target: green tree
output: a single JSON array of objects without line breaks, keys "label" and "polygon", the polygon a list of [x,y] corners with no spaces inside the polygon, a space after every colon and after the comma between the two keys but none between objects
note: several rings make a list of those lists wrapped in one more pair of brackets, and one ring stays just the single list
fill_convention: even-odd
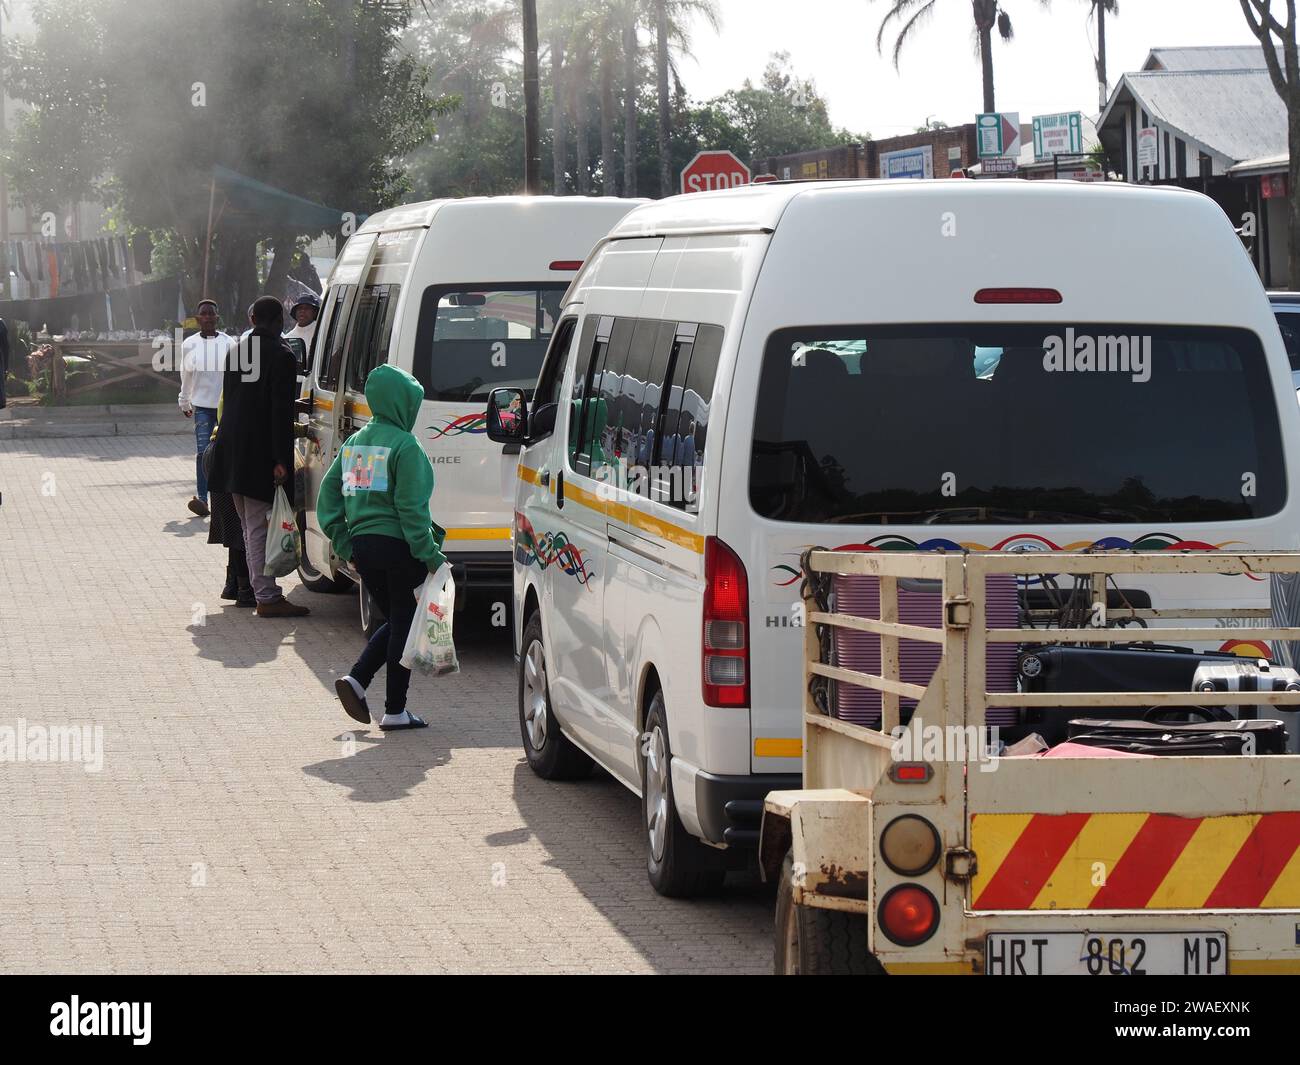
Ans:
[{"label": "green tree", "polygon": [[747,80],[741,89],[729,91],[715,101],[729,124],[740,131],[745,140],[749,158],[761,158],[856,142],[865,138],[832,126],[825,101],[819,95],[813,82],[799,77],[791,70],[788,52],[777,52],[772,54],[758,87]]},{"label": "green tree", "polygon": [[[981,62],[983,89],[983,111],[995,112],[994,72],[992,52],[992,37],[995,27],[1003,42],[1010,42],[1015,35],[1010,16],[1004,6],[1004,0],[969,0],[978,54]],[[878,30],[877,47],[883,54],[884,38],[891,24],[896,24],[892,57],[895,67],[899,66],[902,49],[913,37],[918,26],[935,14],[939,0],[878,0],[889,5]],[[960,18],[954,5],[954,13],[945,23],[957,23]],[[1050,0],[1038,0],[1044,8],[1050,5]]]},{"label": "green tree", "polygon": [[[424,94],[424,76],[412,58],[398,51],[398,35],[410,18],[405,7],[372,0],[317,0],[297,5],[258,0],[170,0],[166,19],[159,19],[156,6],[129,0],[40,0],[33,9],[36,34],[6,50],[5,64],[12,93],[33,108],[14,135],[8,162],[13,187],[29,204],[59,210],[79,198],[101,193],[130,225],[167,232],[184,266],[184,295],[191,304],[198,298],[205,260],[209,262],[210,290],[228,306],[242,306],[254,292],[256,246],[267,241],[286,254],[272,274],[287,272],[302,234],[264,210],[223,208],[220,194],[211,199],[215,164],[340,211],[340,225],[398,201],[409,184],[399,158],[431,134],[431,118],[450,104]],[[210,203],[216,220],[212,243],[207,242]]]}]

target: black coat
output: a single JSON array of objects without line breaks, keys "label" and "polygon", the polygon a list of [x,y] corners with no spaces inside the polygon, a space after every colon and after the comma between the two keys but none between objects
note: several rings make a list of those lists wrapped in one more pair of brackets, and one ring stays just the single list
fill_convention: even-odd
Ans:
[{"label": "black coat", "polygon": [[230,349],[223,384],[222,411],[209,484],[219,491],[246,496],[269,503],[274,495],[273,467],[279,463],[291,478],[294,468],[293,429],[296,418],[295,410],[297,363],[292,353],[282,342],[278,331],[257,329]]}]

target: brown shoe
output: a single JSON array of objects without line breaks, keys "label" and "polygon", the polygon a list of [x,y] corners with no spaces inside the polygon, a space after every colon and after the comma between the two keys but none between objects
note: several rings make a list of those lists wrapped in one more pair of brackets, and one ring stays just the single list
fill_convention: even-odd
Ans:
[{"label": "brown shoe", "polygon": [[291,603],[283,595],[273,600],[257,604],[256,610],[257,616],[262,617],[284,618],[305,616],[310,613],[309,608]]},{"label": "brown shoe", "polygon": [[208,505],[196,497],[192,497],[187,506],[190,511],[197,516],[201,517],[205,517],[209,516],[210,512]]}]

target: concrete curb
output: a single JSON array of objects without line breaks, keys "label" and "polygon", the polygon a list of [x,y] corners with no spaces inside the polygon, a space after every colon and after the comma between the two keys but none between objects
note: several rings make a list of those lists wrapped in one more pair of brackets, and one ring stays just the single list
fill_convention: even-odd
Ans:
[{"label": "concrete curb", "polygon": [[0,412],[0,441],[48,438],[73,438],[154,435],[193,435],[193,421],[182,417],[174,406],[169,404],[150,404],[137,406],[125,405],[46,408],[16,407]]}]

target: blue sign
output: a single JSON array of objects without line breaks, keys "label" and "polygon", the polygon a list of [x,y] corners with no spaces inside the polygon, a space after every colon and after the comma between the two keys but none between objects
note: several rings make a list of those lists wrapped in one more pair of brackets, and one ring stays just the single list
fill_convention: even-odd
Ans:
[{"label": "blue sign", "polygon": [[880,176],[884,178],[925,179],[933,177],[932,146],[926,145],[914,148],[882,153],[879,158]]}]

